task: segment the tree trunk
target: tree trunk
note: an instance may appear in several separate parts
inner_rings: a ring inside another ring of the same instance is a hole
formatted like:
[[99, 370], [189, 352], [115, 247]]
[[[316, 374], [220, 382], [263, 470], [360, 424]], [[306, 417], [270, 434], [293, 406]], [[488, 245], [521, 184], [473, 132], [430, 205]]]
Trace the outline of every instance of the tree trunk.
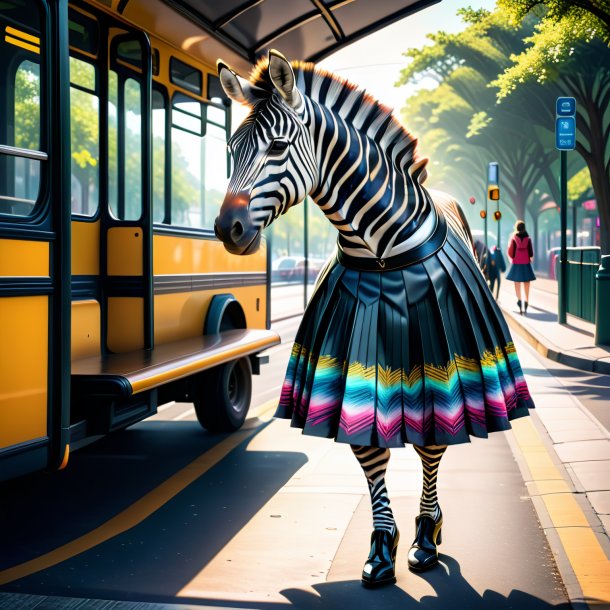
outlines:
[[532, 214], [533, 220], [533, 231], [529, 232], [532, 237], [533, 235], [534, 260], [534, 267], [539, 270], [540, 267], [540, 262], [542, 258], [541, 253], [540, 241], [538, 232], [539, 222], [539, 212], [537, 212]]
[[552, 166], [548, 165], [544, 168], [542, 173], [549, 190], [549, 193], [557, 205], [560, 199], [560, 195], [559, 182], [557, 176], [558, 172], [554, 171], [551, 171], [551, 167]]
[[601, 108], [588, 98], [583, 104], [588, 118], [590, 135], [588, 141], [590, 152], [581, 147], [577, 146], [578, 151], [586, 162], [590, 173], [593, 190], [597, 201], [597, 207], [600, 220], [600, 245], [602, 254], [610, 254], [610, 177], [607, 170], [605, 154], [606, 142], [604, 135], [604, 118], [605, 108]]
[[604, 169], [604, 164], [603, 159], [599, 159], [593, 158], [589, 168], [593, 189], [596, 197], [598, 213], [600, 218], [600, 243], [602, 255], [606, 254], [610, 254], [610, 179]]
[[522, 186], [516, 179], [513, 183], [515, 195], [513, 199], [514, 206], [514, 210], [518, 220], [526, 221], [526, 208], [527, 194]]

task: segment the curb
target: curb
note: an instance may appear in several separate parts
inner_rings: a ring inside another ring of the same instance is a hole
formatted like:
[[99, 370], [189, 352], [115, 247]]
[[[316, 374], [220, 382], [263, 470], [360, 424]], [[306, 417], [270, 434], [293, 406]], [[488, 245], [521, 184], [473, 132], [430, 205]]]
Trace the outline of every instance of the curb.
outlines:
[[610, 582], [607, 546], [602, 543], [604, 534], [598, 530], [599, 520], [592, 507], [581, 498], [566, 468], [557, 455], [543, 423], [532, 413], [533, 417], [521, 418], [512, 422], [511, 434], [507, 436], [540, 523], [551, 549], [571, 606], [575, 610], [610, 610]]
[[565, 352], [558, 347], [547, 340], [534, 331], [520, 323], [514, 315], [498, 302], [498, 304], [509, 326], [517, 332], [531, 345], [535, 348], [538, 353], [551, 360], [567, 366], [588, 372], [592, 372], [606, 375], [610, 375], [610, 362], [599, 360], [595, 360]]

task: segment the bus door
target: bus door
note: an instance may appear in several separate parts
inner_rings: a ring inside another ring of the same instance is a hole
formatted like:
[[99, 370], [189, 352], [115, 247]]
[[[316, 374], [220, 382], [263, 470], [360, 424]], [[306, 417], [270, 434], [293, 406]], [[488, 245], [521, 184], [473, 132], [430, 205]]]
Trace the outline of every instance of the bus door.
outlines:
[[151, 52], [147, 37], [140, 33], [131, 33], [112, 27], [109, 33], [109, 45], [106, 118], [108, 155], [105, 205], [101, 208], [101, 267], [105, 322], [105, 349], [113, 354], [153, 348], [153, 311], [151, 180]]
[[[79, 327], [73, 324], [73, 345], [85, 343], [77, 338], [88, 333], [88, 324], [99, 325], [98, 356], [103, 359], [110, 354], [137, 352], [153, 349], [153, 286], [152, 263], [151, 169], [151, 52], [148, 39], [143, 33], [127, 31], [105, 16], [100, 16], [100, 29], [103, 46], [98, 64], [100, 77], [100, 116], [99, 252], [99, 276], [96, 281], [97, 292], [95, 300], [77, 302], [73, 306], [74, 313], [81, 304], [82, 310], [77, 317], [82, 323]], [[128, 398], [98, 396], [93, 387], [91, 392], [76, 391], [73, 385], [72, 416], [75, 426], [83, 426], [86, 435], [109, 432], [139, 420], [156, 411], [156, 390]], [[73, 262], [79, 257], [74, 249]], [[91, 246], [83, 243], [83, 249]]]
[[0, 481], [44, 468], [62, 466], [68, 458], [69, 321], [70, 278], [69, 273], [69, 172], [65, 145], [69, 114], [68, 107], [67, 7], [60, 3], [25, 0], [10, 0], [0, 10]]

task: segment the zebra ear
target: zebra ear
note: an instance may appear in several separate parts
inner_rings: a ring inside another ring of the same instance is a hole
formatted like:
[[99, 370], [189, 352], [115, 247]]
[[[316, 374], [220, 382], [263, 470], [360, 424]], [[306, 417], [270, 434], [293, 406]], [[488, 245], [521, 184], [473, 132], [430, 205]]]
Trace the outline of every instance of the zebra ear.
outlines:
[[269, 64], [269, 76], [274, 86], [285, 101], [293, 108], [299, 105], [300, 99], [300, 95], [296, 85], [296, 81], [294, 72], [288, 60], [278, 51], [271, 49], [268, 54]]
[[256, 88], [251, 86], [249, 82], [235, 73], [229, 66], [220, 60], [217, 60], [217, 68], [221, 84], [223, 89], [229, 98], [241, 104], [246, 104], [251, 105], [261, 97], [256, 94]]

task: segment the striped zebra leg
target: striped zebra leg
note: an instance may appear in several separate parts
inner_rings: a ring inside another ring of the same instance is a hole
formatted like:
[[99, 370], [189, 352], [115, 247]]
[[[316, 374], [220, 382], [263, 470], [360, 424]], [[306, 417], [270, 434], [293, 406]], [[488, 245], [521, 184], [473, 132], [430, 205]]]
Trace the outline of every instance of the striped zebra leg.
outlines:
[[437, 479], [438, 471], [441, 459], [447, 447], [445, 444], [441, 446], [429, 446], [425, 447], [413, 446], [420, 457], [422, 463], [423, 475], [423, 487], [420, 502], [420, 514], [428, 514], [435, 522], [438, 521], [441, 513], [437, 496]]
[[443, 522], [442, 512], [438, 503], [436, 485], [439, 465], [442, 457], [447, 447], [443, 446], [414, 447], [421, 459], [423, 471], [423, 488], [420, 503], [420, 513], [415, 519], [416, 531], [414, 540], [408, 554], [408, 562], [410, 570], [421, 571], [429, 569], [438, 563], [438, 552], [437, 545], [442, 542], [441, 534]]
[[351, 445], [352, 450], [363, 470], [366, 477], [371, 498], [373, 519], [373, 526], [375, 530], [386, 530], [394, 536], [396, 531], [395, 523], [385, 483], [385, 475], [390, 456], [390, 450], [381, 448]]

